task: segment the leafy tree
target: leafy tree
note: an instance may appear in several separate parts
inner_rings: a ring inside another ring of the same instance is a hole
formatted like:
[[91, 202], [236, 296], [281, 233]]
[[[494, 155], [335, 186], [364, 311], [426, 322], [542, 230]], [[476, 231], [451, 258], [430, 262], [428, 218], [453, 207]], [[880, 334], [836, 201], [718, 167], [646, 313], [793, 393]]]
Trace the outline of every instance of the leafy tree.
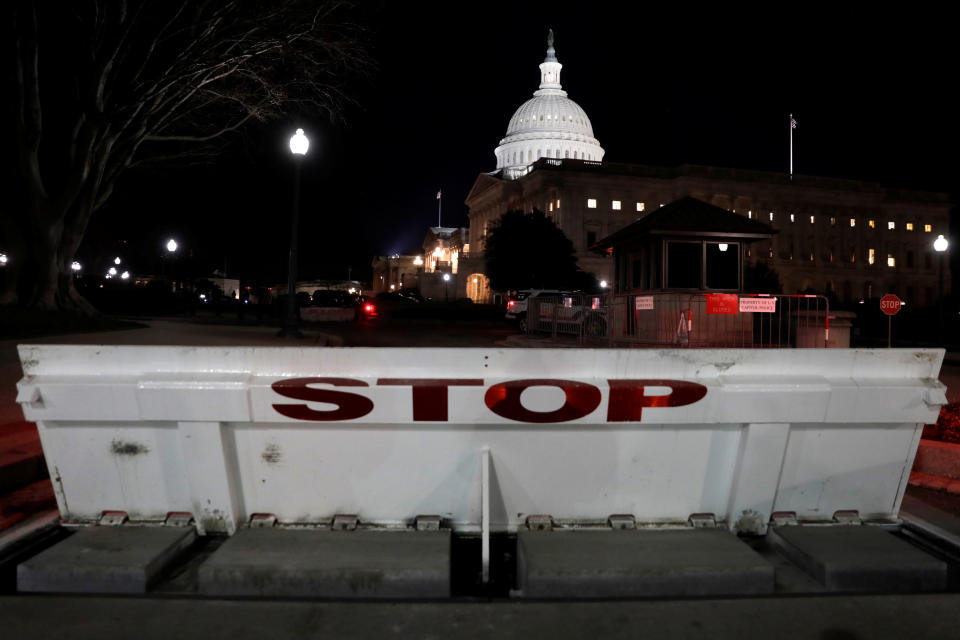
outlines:
[[530, 288], [566, 289], [575, 288], [584, 281], [582, 272], [578, 272], [574, 246], [568, 237], [542, 211], [534, 210], [533, 214], [526, 214], [521, 211], [510, 211], [504, 214], [488, 235], [485, 252], [486, 268], [493, 289], [501, 291]]
[[250, 123], [297, 111], [336, 116], [346, 99], [346, 83], [368, 64], [358, 29], [347, 22], [347, 3], [332, 0], [78, 0], [65, 3], [39, 0], [12, 0], [4, 6], [4, 23], [13, 29], [5, 40], [11, 48], [6, 74], [14, 95], [7, 110], [14, 143], [7, 144], [17, 188], [5, 198], [0, 224], [0, 238], [9, 257], [0, 302], [41, 308], [94, 310], [74, 289], [70, 266], [91, 217], [106, 203], [119, 177], [129, 168], [153, 159], [183, 159], [199, 152], [214, 154], [225, 136]]
[[760, 293], [777, 294], [782, 293], [782, 285], [777, 271], [769, 266], [766, 262], [760, 261], [747, 265], [744, 271], [744, 290], [748, 293]]

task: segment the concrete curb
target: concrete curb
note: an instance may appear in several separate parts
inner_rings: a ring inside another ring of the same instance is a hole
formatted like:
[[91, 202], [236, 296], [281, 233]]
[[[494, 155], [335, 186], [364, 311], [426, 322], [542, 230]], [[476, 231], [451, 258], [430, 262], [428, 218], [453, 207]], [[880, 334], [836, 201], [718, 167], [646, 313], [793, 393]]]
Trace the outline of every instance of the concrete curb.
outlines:
[[910, 474], [909, 485], [940, 491], [944, 491], [954, 495], [960, 495], [960, 480], [953, 479], [931, 474], [915, 471]]
[[913, 471], [940, 477], [951, 480], [960, 480], [960, 444], [948, 443], [925, 439], [921, 439], [913, 467]]

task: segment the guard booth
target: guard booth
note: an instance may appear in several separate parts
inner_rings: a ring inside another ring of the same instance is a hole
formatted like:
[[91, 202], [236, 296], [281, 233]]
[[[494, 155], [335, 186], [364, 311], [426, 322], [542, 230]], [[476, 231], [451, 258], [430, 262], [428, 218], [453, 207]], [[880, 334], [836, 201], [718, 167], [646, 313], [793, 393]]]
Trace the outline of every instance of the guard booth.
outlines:
[[[608, 339], [615, 344], [651, 344], [699, 347], [801, 347], [828, 347], [831, 312], [824, 296], [782, 296], [773, 291], [746, 290], [745, 271], [749, 245], [760, 240], [769, 240], [776, 233], [770, 225], [706, 203], [691, 197], [685, 197], [651, 212], [593, 246], [593, 251], [612, 256], [615, 266], [613, 294], [607, 304]], [[847, 323], [841, 323], [847, 334], [849, 330]]]
[[776, 232], [771, 226], [690, 197], [685, 197], [650, 212], [631, 224], [603, 239], [591, 247], [593, 251], [613, 257], [615, 267], [613, 289], [615, 293], [648, 292], [700, 292], [733, 293], [744, 291], [744, 267], [747, 247], [753, 242], [771, 239]]
[[[63, 522], [78, 525], [122, 525], [180, 523], [196, 533], [236, 536], [201, 567], [201, 591], [219, 595], [300, 594], [325, 583], [327, 596], [418, 597], [449, 593], [450, 535], [478, 535], [484, 571], [489, 571], [491, 535], [519, 535], [527, 593], [552, 596], [576, 589], [562, 579], [537, 582], [545, 545], [560, 539], [523, 537], [536, 530], [560, 532], [702, 528], [759, 535], [773, 522], [895, 521], [924, 423], [933, 422], [946, 399], [938, 376], [943, 350], [655, 349], [481, 349], [56, 346], [19, 346], [24, 375], [17, 393], [27, 419], [37, 423]], [[747, 553], [750, 570], [717, 591], [699, 592], [704, 580], [682, 581], [682, 593], [734, 593], [772, 590], [772, 567], [753, 574], [759, 560]], [[40, 567], [21, 565], [22, 585], [50, 585]], [[725, 533], [713, 558], [729, 560], [729, 544], [744, 552], [736, 538]], [[356, 557], [362, 558], [351, 570], [321, 564]], [[314, 556], [324, 579], [303, 576]], [[702, 549], [703, 537], [688, 542]], [[237, 582], [236, 575], [260, 576]]]

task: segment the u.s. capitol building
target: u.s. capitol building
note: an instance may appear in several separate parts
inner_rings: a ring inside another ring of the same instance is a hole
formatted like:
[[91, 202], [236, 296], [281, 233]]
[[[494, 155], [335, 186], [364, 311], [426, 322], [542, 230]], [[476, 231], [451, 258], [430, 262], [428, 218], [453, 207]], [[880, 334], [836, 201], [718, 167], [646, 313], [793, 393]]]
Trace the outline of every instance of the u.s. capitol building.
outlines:
[[[494, 151], [496, 170], [479, 175], [465, 201], [469, 209], [469, 252], [460, 263], [459, 291], [482, 302], [491, 296], [483, 271], [482, 256], [487, 235], [500, 216], [509, 210], [544, 210], [574, 243], [581, 268], [612, 284], [613, 268], [611, 260], [588, 250], [590, 246], [664, 204], [689, 196], [771, 225], [777, 232], [774, 238], [749, 245], [744, 258], [748, 263], [764, 262], [777, 271], [786, 294], [811, 289], [835, 295], [844, 303], [894, 292], [916, 305], [934, 304], [937, 294], [938, 262], [932, 243], [939, 234], [947, 235], [950, 204], [947, 194], [892, 189], [872, 182], [692, 165], [666, 167], [604, 162], [604, 151], [584, 110], [562, 90], [560, 65], [550, 36], [545, 60], [540, 65], [540, 83], [532, 98], [523, 103], [509, 120], [506, 134]], [[949, 274], [945, 274], [945, 290], [949, 290]]]

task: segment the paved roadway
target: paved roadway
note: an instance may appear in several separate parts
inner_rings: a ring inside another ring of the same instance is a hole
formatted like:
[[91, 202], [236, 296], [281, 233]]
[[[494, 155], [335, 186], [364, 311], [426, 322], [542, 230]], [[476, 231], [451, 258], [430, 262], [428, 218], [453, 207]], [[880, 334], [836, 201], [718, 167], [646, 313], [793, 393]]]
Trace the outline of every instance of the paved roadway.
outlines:
[[[765, 599], [607, 602], [535, 602], [365, 603], [201, 600], [197, 599], [0, 596], [0, 636], [14, 638], [94, 638], [119, 633], [143, 638], [366, 637], [597, 637], [726, 638], [761, 637], [851, 640], [862, 638], [960, 638], [960, 594], [933, 594], [897, 596], [839, 596]], [[399, 320], [369, 324], [332, 325], [306, 330], [303, 340], [277, 339], [274, 327], [147, 319], [148, 328], [32, 339], [31, 343], [170, 345], [244, 345], [484, 347], [542, 346], [543, 342], [518, 336], [512, 328], [502, 323], [438, 322]], [[0, 424], [23, 420], [15, 399], [15, 384], [21, 374], [14, 340], [0, 341]], [[960, 359], [948, 357], [941, 374], [951, 400], [960, 400]], [[960, 516], [960, 502], [919, 490], [910, 494]]]

